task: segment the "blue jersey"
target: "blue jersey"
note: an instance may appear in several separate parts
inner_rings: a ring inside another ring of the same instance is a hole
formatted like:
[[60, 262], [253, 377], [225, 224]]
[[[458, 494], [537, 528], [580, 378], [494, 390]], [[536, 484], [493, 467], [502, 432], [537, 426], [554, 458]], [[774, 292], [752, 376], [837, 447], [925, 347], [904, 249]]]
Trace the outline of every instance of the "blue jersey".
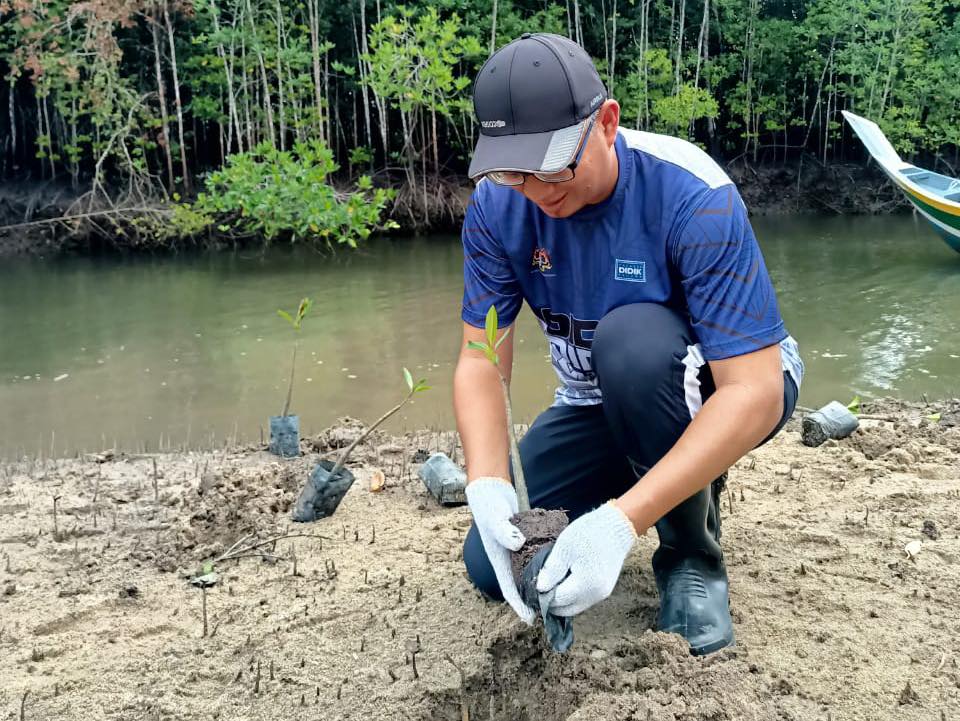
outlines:
[[795, 341], [788, 335], [778, 308], [776, 296], [742, 200], [731, 180], [708, 155], [686, 140], [620, 128], [615, 145], [620, 170], [615, 189], [607, 199], [562, 219], [553, 219], [515, 190], [483, 180], [477, 185], [467, 209], [462, 231], [465, 285], [461, 318], [472, 326], [483, 327], [488, 306], [496, 304], [501, 327], [513, 323], [525, 299], [550, 342], [553, 364], [561, 382], [556, 402], [577, 405], [600, 403], [602, 398], [591, 363], [592, 334], [599, 320], [615, 307], [636, 302], [656, 302], [679, 310], [688, 318], [698, 343], [688, 350], [697, 363], [745, 354], [779, 342], [784, 367], [799, 388], [804, 368]]

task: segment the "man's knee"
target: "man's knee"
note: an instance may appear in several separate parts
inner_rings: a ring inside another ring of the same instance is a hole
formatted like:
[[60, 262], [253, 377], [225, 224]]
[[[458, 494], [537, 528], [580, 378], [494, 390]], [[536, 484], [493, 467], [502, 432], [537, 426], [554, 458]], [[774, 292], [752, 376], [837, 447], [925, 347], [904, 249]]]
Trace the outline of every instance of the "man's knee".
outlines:
[[600, 320], [594, 334], [592, 349], [593, 362], [601, 387], [615, 388], [626, 387], [635, 392], [639, 390], [638, 383], [672, 376], [676, 362], [675, 353], [685, 350], [691, 341], [689, 327], [680, 314], [674, 310], [657, 303], [638, 303], [618, 307], [612, 310]]
[[488, 597], [494, 600], [502, 600], [502, 594], [494, 571], [483, 547], [479, 533], [475, 525], [471, 526], [464, 543], [463, 558], [468, 577], [475, 587]]

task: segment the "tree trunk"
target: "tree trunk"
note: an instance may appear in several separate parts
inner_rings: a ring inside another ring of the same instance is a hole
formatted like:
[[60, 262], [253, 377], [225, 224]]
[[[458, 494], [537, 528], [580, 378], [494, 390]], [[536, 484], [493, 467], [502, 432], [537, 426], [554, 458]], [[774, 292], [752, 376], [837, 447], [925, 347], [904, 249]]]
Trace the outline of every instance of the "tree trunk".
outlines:
[[329, 92], [329, 50], [325, 48], [324, 57], [324, 99], [325, 105], [328, 109], [326, 116], [326, 134], [331, 150], [335, 150], [336, 139], [334, 135], [331, 123], [331, 118]]
[[897, 69], [897, 62], [900, 49], [903, 21], [903, 6], [901, 2], [896, 2], [897, 12], [892, 45], [890, 52], [890, 59], [888, 65], [888, 70], [884, 85], [879, 112], [879, 117], [883, 117], [886, 109], [888, 98], [892, 88]]
[[434, 102], [431, 108], [432, 128], [432, 139], [435, 173], [438, 178], [440, 174], [439, 165], [438, 142], [438, 134], [436, 114], [436, 102], [434, 98]]
[[282, 45], [283, 21], [282, 16], [280, 2], [277, 0], [276, 5], [277, 59], [276, 72], [278, 87], [279, 142], [279, 147], [281, 151], [285, 150], [286, 124], [283, 78]]
[[498, 4], [498, 0], [493, 0], [491, 34], [489, 55], [492, 55], [496, 48], [496, 36], [497, 24]]
[[675, 86], [674, 95], [679, 94], [681, 83], [681, 77], [683, 61], [682, 54], [682, 48], [685, 20], [685, 10], [686, 0], [680, 0], [680, 8], [677, 39], [677, 46], [675, 70]]
[[[228, 130], [226, 142], [227, 153], [232, 150], [232, 137], [235, 128], [237, 139], [238, 152], [243, 152], [243, 138], [238, 111], [237, 111], [233, 77], [234, 62], [233, 41], [231, 36], [231, 46], [229, 56], [225, 51], [223, 44], [219, 39], [220, 29], [218, 15], [218, 9], [216, 3], [211, 3], [212, 19], [214, 30], [218, 37], [217, 50], [218, 55], [223, 63], [227, 90], [228, 120]], [[234, 26], [235, 30], [236, 17], [234, 17]]]
[[361, 81], [361, 92], [364, 116], [366, 145], [371, 150], [371, 166], [373, 148], [371, 123], [369, 103], [369, 91], [367, 84], [366, 62], [362, 58], [367, 53], [366, 40], [365, 0], [360, 0], [361, 33], [363, 40], [362, 45], [358, 38], [356, 25], [354, 21], [354, 36], [357, 49], [358, 69]]
[[612, 15], [611, 50], [608, 93], [612, 95], [614, 91], [615, 77], [616, 54], [617, 38], [617, 0], [613, 0]]
[[46, 127], [48, 143], [47, 152], [47, 157], [49, 161], [51, 176], [51, 180], [56, 175], [54, 159], [54, 136], [53, 127], [49, 117], [48, 102], [48, 94], [43, 95], [43, 104], [42, 104], [44, 120]]
[[[709, 56], [709, 0], [704, 0], [704, 9], [698, 41], [696, 69], [694, 79], [694, 87], [699, 89], [699, 80], [702, 63], [705, 64]], [[713, 143], [714, 129], [713, 118], [707, 118], [708, 130], [711, 152], [713, 149]], [[692, 137], [694, 132], [694, 120], [691, 118], [688, 130], [689, 135]]]
[[603, 31], [604, 49], [604, 60], [607, 66], [608, 78], [608, 83], [609, 85], [610, 56], [606, 9], [605, 0], [600, 0], [601, 8], [601, 26]]
[[241, 79], [243, 91], [244, 103], [244, 112], [247, 140], [247, 149], [253, 149], [255, 142], [254, 129], [252, 119], [251, 102], [249, 82], [249, 78], [246, 71], [247, 66], [246, 45], [245, 39], [241, 36]]
[[322, 80], [320, 60], [319, 15], [319, 0], [307, 0], [308, 17], [311, 47], [311, 51], [314, 91], [314, 99], [320, 140], [325, 141], [323, 118]]
[[574, 22], [575, 38], [577, 43], [582, 46], [583, 43], [581, 22], [579, 4], [579, 0], [574, 0]]
[[250, 0], [246, 0], [247, 11], [251, 34], [255, 44], [254, 49], [257, 56], [261, 77], [263, 97], [263, 105], [266, 117], [267, 133], [271, 143], [275, 148], [277, 144], [275, 134], [273, 113], [269, 85], [265, 63], [262, 51], [260, 47], [260, 41], [256, 25], [254, 21], [252, 6]]
[[174, 87], [174, 96], [177, 119], [183, 184], [185, 190], [188, 194], [192, 192], [189, 172], [186, 159], [186, 146], [184, 134], [183, 111], [180, 92], [177, 61], [173, 29], [169, 13], [169, 4], [165, 0], [163, 8], [169, 46]]
[[702, 19], [700, 32], [698, 37], [697, 58], [694, 80], [694, 87], [699, 87], [699, 80], [702, 61], [706, 59], [706, 56], [709, 52], [708, 48], [709, 40], [709, 0], [704, 0], [704, 10]]
[[14, 91], [14, 82], [12, 80], [8, 82], [8, 109], [11, 144], [11, 158], [13, 167], [17, 165], [17, 130], [15, 114]]
[[161, 116], [161, 134], [168, 178], [167, 189], [170, 194], [175, 190], [175, 185], [172, 156], [170, 151], [169, 120], [165, 95], [165, 89], [162, 75], [160, 55], [159, 38], [156, 18], [150, 18], [155, 62], [155, 70]]

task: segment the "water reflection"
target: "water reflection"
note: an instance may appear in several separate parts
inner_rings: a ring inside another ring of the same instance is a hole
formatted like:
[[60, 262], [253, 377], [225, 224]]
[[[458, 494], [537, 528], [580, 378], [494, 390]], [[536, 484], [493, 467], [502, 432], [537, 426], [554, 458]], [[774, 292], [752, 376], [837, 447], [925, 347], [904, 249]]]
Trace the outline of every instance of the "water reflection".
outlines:
[[[160, 258], [67, 259], [52, 261], [5, 261], [0, 272], [0, 455], [53, 446], [57, 452], [143, 442], [156, 448], [161, 436], [176, 443], [221, 440], [229, 435], [254, 440], [269, 417], [282, 409], [289, 369], [292, 333], [274, 310], [294, 307], [302, 294], [315, 296], [314, 312], [303, 327], [293, 403], [306, 433], [316, 431], [344, 413], [375, 419], [402, 393], [401, 366], [428, 377], [435, 389], [422, 396], [390, 427], [452, 426], [451, 377], [460, 339], [461, 250], [455, 237], [440, 237], [376, 243], [366, 252], [329, 258], [280, 248], [264, 254], [222, 254]], [[754, 222], [788, 327], [799, 342], [808, 369], [801, 397], [805, 405], [892, 393], [907, 397], [960, 395], [960, 257], [909, 217], [871, 218], [760, 218]], [[514, 399], [520, 421], [529, 421], [551, 401], [556, 380], [549, 363], [549, 348], [530, 312], [524, 311], [518, 322]]]

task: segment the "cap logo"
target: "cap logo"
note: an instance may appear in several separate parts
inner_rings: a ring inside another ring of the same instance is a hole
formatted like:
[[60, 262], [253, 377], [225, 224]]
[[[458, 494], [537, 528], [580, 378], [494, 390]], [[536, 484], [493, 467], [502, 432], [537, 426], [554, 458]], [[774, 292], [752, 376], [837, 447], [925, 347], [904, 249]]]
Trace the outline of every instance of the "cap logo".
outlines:
[[496, 128], [505, 127], [506, 125], [505, 121], [501, 120], [490, 120], [488, 121], [481, 121], [482, 127], [487, 128]]
[[602, 98], [602, 94], [598, 94], [592, 98], [590, 102], [590, 105], [591, 109], [597, 105], [601, 100]]

